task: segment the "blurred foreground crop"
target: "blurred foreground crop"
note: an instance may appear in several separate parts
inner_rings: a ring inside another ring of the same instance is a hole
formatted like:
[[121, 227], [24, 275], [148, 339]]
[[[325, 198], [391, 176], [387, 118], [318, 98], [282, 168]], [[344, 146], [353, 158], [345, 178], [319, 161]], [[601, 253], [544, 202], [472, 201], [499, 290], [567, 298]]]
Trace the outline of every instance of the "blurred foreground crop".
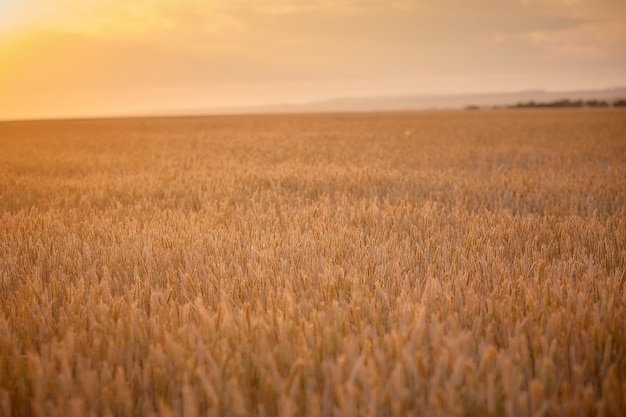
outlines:
[[479, 415], [484, 416], [619, 415], [626, 407], [626, 112], [614, 109], [578, 110], [552, 110], [182, 118], [0, 123], [0, 415], [7, 416], [289, 416]]

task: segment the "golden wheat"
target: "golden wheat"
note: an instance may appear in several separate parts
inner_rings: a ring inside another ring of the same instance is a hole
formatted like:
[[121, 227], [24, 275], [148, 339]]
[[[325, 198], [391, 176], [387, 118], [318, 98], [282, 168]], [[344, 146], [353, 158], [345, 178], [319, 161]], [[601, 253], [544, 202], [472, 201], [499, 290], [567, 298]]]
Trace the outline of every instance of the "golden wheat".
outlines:
[[4, 416], [290, 416], [619, 415], [626, 407], [626, 113], [615, 110], [532, 110], [348, 115], [261, 116], [0, 123], [0, 414]]

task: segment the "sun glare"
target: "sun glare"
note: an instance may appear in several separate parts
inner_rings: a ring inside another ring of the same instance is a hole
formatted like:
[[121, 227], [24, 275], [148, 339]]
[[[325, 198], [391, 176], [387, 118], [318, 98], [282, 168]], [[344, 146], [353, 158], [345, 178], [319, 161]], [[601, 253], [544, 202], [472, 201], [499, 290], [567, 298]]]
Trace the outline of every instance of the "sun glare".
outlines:
[[[484, 0], [493, 6], [487, 15], [471, 2], [448, 0], [443, 6], [410, 0], [364, 1], [240, 0], [236, 1], [164, 0], [0, 0], [0, 89], [5, 99], [0, 105], [0, 118], [75, 116], [76, 109], [117, 115], [123, 104], [134, 103], [136, 113], [150, 113], [162, 108], [207, 110], [235, 104], [240, 107], [278, 103], [270, 100], [295, 103], [326, 99], [372, 95], [408, 95], [507, 92], [535, 89], [562, 91], [610, 88], [625, 85], [626, 11], [626, 3], [608, 0], [592, 5], [587, 2], [503, 2]], [[175, 91], [163, 94], [162, 103], [146, 99], [156, 91]], [[68, 106], [67, 95], [78, 97], [76, 103]], [[14, 104], [27, 98], [28, 105], [20, 109]], [[44, 109], [55, 109], [55, 115], [44, 113]], [[85, 102], [98, 104], [88, 109]], [[33, 89], [43, 83], [47, 88]]]

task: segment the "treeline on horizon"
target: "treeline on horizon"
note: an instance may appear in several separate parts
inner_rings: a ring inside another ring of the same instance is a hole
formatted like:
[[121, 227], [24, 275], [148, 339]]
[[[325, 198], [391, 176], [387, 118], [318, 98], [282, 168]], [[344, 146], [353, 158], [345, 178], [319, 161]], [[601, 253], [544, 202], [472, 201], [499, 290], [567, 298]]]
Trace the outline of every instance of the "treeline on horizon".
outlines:
[[537, 102], [532, 100], [527, 102], [520, 102], [513, 105], [503, 106], [481, 106], [471, 105], [466, 107], [467, 110], [471, 110], [483, 108], [507, 108], [511, 109], [520, 108], [560, 108], [583, 107], [626, 107], [626, 99], [620, 99], [611, 101], [591, 99], [593, 100], [577, 100], [564, 99], [548, 102]]

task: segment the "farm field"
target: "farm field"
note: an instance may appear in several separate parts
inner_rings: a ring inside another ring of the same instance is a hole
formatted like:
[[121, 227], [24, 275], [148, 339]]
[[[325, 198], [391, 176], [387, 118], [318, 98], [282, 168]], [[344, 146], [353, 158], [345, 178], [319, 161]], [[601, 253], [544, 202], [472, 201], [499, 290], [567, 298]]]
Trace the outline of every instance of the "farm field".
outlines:
[[0, 122], [0, 416], [564, 416], [622, 415], [626, 404], [626, 110], [562, 109], [269, 116], [232, 116], [24, 122]]

